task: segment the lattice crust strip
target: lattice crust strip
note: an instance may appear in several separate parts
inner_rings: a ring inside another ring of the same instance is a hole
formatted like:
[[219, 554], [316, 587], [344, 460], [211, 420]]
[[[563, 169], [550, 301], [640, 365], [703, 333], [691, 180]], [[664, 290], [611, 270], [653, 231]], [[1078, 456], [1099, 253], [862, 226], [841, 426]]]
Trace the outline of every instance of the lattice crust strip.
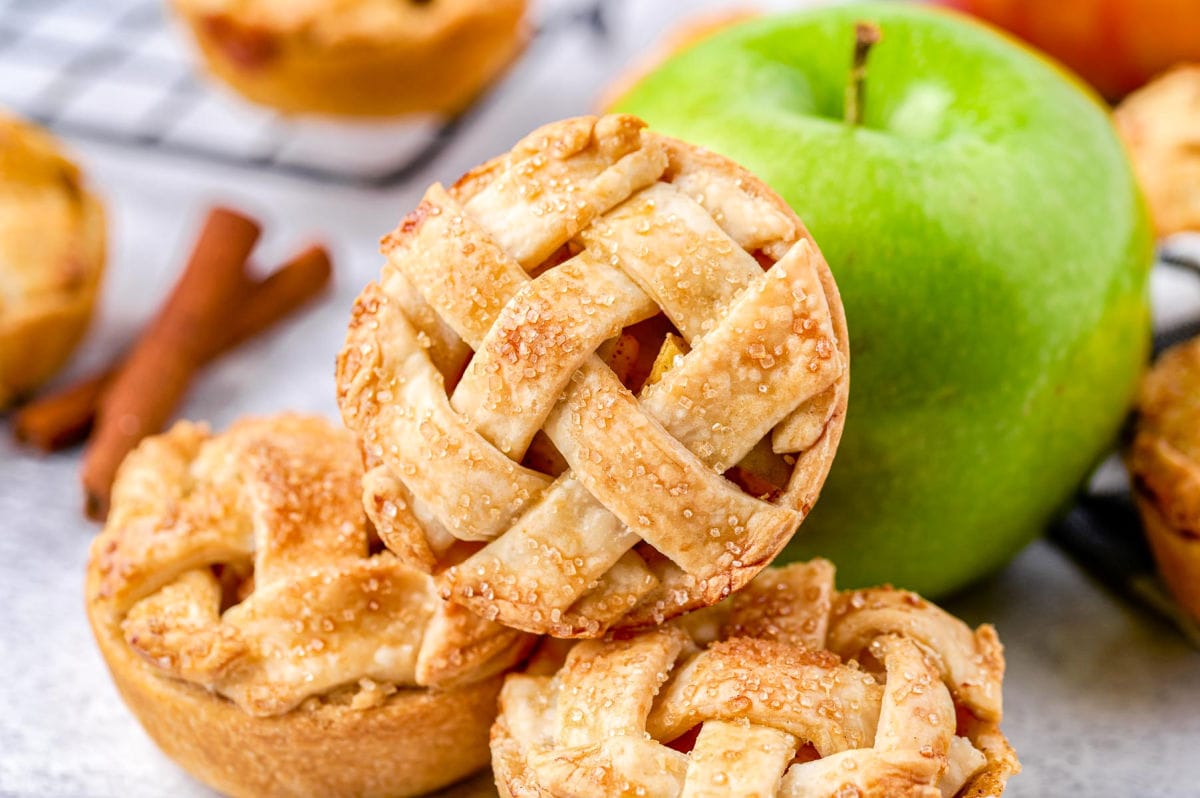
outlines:
[[508, 676], [501, 698], [501, 713], [492, 732], [493, 762], [501, 792], [514, 796], [634, 795], [649, 798], [725, 796], [932, 798], [1000, 795], [1020, 764], [1000, 731], [1004, 663], [1001, 646], [990, 625], [975, 630], [911, 593], [886, 588], [836, 593], [830, 563], [821, 560], [766, 571], [730, 600], [630, 638], [581, 641], [568, 650], [560, 669]]
[[101, 577], [91, 597], [122, 630], [127, 643], [165, 676], [197, 684], [228, 698], [254, 716], [280, 715], [308, 699], [363, 683], [407, 687], [434, 685], [444, 687], [489, 676], [517, 660], [528, 647], [526, 636], [439, 600], [430, 577], [409, 567], [391, 553], [370, 554], [371, 533], [360, 502], [362, 470], [353, 437], [315, 417], [283, 416], [239, 422], [223, 435], [213, 437], [201, 426], [181, 422], [166, 434], [146, 440], [126, 461], [115, 484], [112, 514], [92, 549]]
[[[840, 436], [848, 381], [846, 329], [836, 288], [820, 253], [789, 208], [756, 179], [723, 158], [646, 131], [633, 117], [579, 118], [547, 126], [446, 190], [436, 185], [382, 245], [388, 260], [379, 283], [367, 286], [357, 302], [338, 368], [339, 399], [345, 421], [358, 435], [371, 465], [363, 502], [386, 543], [409, 563], [436, 573], [442, 594], [482, 615], [519, 628], [565, 636], [597, 636], [611, 626], [638, 627], [718, 600], [753, 577], [793, 534], [815, 501]], [[635, 395], [598, 352], [632, 326], [661, 315], [687, 346], [671, 369]], [[785, 471], [782, 485], [755, 496], [723, 475], [766, 459]], [[566, 463], [556, 478], [522, 464], [541, 435]]]

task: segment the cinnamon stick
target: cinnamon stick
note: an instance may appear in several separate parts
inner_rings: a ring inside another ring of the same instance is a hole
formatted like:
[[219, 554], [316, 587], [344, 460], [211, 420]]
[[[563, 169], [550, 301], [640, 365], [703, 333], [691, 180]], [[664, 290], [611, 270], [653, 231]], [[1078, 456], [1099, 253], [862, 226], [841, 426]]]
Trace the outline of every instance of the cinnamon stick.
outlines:
[[12, 422], [13, 435], [19, 441], [46, 452], [57, 451], [83, 441], [91, 431], [97, 407], [118, 366], [111, 366], [104, 370], [26, 404], [15, 413]]
[[90, 518], [101, 520], [107, 515], [113, 478], [124, 457], [143, 437], [160, 431], [183, 396], [196, 369], [219, 348], [219, 343], [226, 338], [232, 321], [230, 310], [236, 306], [248, 283], [243, 267], [261, 232], [257, 223], [231, 210], [219, 208], [210, 212], [187, 266], [162, 308], [143, 332], [101, 400], [93, 433], [84, 456], [81, 477], [85, 493], [85, 509]]
[[277, 323], [322, 292], [329, 283], [332, 273], [332, 265], [327, 249], [318, 245], [313, 245], [294, 256], [253, 287], [250, 294], [239, 309], [228, 338], [214, 356], [234, 348]]
[[[253, 284], [250, 293], [237, 309], [229, 337], [211, 354], [206, 363], [275, 325], [323, 291], [331, 276], [331, 264], [327, 251], [314, 245], [292, 258], [264, 279]], [[92, 427], [101, 396], [123, 361], [119, 359], [104, 370], [28, 403], [14, 414], [12, 426], [14, 436], [20, 441], [46, 452], [57, 451], [84, 441]]]

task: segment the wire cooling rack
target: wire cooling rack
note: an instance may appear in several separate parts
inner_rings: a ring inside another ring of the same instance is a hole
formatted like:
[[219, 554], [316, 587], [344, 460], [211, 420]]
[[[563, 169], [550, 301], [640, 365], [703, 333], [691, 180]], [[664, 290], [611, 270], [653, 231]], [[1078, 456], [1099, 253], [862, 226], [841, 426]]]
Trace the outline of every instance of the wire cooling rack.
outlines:
[[[245, 102], [196, 73], [189, 37], [171, 21], [165, 0], [0, 0], [0, 104], [23, 116], [69, 136], [166, 151], [200, 159], [297, 174], [322, 181], [375, 186], [397, 183], [446, 144], [454, 136], [458, 120], [410, 116], [401, 121], [344, 123], [308, 118], [286, 118]], [[573, 27], [585, 26], [604, 37], [603, 0], [557, 4], [539, 21], [535, 39], [558, 35]]]

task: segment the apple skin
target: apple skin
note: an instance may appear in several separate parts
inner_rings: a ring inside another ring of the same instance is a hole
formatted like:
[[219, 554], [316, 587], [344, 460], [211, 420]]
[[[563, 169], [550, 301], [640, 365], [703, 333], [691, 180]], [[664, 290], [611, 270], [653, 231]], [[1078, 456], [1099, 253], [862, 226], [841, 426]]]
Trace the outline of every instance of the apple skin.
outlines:
[[936, 0], [947, 6], [966, 11], [1009, 31], [1063, 62], [1110, 99], [1118, 99], [1176, 63], [1200, 60], [1200, 3], [1195, 0]]
[[[897, 3], [869, 3], [757, 19], [727, 29], [672, 56], [615, 102], [614, 110], [638, 114], [657, 130], [723, 152], [764, 179], [792, 205], [811, 230], [835, 273], [847, 311], [851, 341], [852, 391], [843, 441], [821, 499], [780, 561], [827, 555], [838, 564], [840, 584], [863, 585], [891, 582], [936, 597], [958, 589], [1005, 563], [1065, 507], [1090, 470], [1114, 443], [1147, 358], [1149, 342], [1148, 278], [1153, 245], [1144, 204], [1107, 114], [1094, 97], [1049, 62], [979, 23], [943, 10]], [[863, 126], [851, 127], [841, 121], [854, 22], [875, 20], [884, 34], [870, 57]]]

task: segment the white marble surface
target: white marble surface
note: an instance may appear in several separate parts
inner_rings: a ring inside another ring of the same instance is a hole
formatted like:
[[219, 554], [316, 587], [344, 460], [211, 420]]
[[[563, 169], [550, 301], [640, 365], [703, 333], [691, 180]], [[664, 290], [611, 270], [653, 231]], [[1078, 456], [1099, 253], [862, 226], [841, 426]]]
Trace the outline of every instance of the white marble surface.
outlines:
[[[159, 302], [189, 245], [204, 207], [219, 200], [247, 209], [267, 223], [258, 261], [273, 264], [305, 240], [318, 238], [332, 245], [338, 271], [336, 289], [307, 315], [216, 363], [196, 384], [180, 413], [222, 427], [241, 414], [295, 408], [334, 414], [332, 366], [353, 297], [379, 266], [375, 243], [413, 204], [428, 181], [449, 179], [511, 143], [539, 123], [589, 110], [600, 88], [676, 15], [723, 2], [620, 0], [613, 9], [614, 38], [604, 42], [584, 32], [537, 44], [444, 151], [404, 185], [377, 191], [344, 189], [83, 142], [71, 142], [111, 209], [112, 259], [102, 312], [86, 347], [70, 370], [78, 374], [119, 348]], [[1200, 658], [1172, 629], [1108, 596], [1049, 545], [1037, 542], [998, 576], [947, 604], [971, 623], [994, 621], [1008, 649], [1006, 728], [1026, 767], [1009, 788], [1011, 796], [1179, 796], [1200, 794]], [[0, 781], [2, 796], [200, 796], [208, 793], [159, 754], [121, 704], [94, 648], [84, 619], [81, 583], [87, 545], [96, 528], [81, 518], [77, 452], [43, 457], [17, 449], [0, 434]], [[1200, 305], [1200, 281], [1172, 273], [1159, 277], [1156, 295], [1169, 299], [1172, 319]], [[486, 795], [486, 777], [475, 785]]]

